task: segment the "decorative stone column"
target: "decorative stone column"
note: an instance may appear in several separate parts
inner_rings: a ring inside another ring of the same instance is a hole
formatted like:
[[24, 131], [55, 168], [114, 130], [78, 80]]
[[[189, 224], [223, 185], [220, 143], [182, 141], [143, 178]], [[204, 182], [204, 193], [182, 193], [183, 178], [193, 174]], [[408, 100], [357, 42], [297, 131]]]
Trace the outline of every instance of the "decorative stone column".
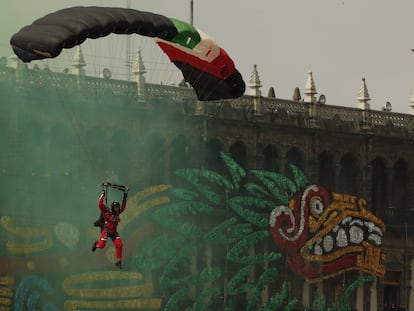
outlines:
[[84, 59], [82, 51], [80, 46], [78, 44], [75, 49], [75, 53], [72, 62], [71, 67], [72, 65], [72, 69], [71, 73], [76, 76], [77, 90], [78, 88], [79, 93], [81, 93], [85, 76], [86, 74], [84, 67], [86, 67], [86, 63]]
[[308, 122], [309, 120], [308, 126], [312, 128], [320, 127], [318, 126], [317, 117], [317, 108], [319, 103], [317, 101], [316, 94], [319, 94], [316, 90], [315, 82], [314, 81], [312, 72], [310, 71], [305, 85], [304, 96], [304, 102], [308, 104]]
[[368, 117], [368, 112], [370, 109], [370, 104], [367, 102], [371, 99], [370, 98], [366, 84], [365, 79], [366, 78], [362, 78], [362, 80], [359, 91], [359, 94], [357, 98], [358, 102], [358, 108], [361, 109], [362, 117], [362, 121], [361, 128], [365, 130], [370, 129], [370, 127]]
[[315, 95], [319, 93], [316, 90], [315, 81], [314, 83], [313, 74], [311, 70], [308, 74], [307, 80], [305, 85], [304, 96], [304, 102], [309, 103], [315, 103], [317, 100]]
[[140, 102], [145, 102], [146, 100], [146, 83], [145, 76], [146, 72], [147, 72], [145, 68], [140, 50], [138, 50], [135, 60], [134, 65], [133, 71], [131, 72], [135, 75], [136, 89], [139, 103]]
[[261, 92], [260, 88], [262, 87], [261, 83], [257, 69], [256, 63], [253, 67], [253, 71], [252, 71], [248, 86], [248, 90], [247, 94], [253, 96], [254, 96], [253, 103], [253, 113], [256, 114], [260, 115], [264, 112], [262, 110], [261, 99]]

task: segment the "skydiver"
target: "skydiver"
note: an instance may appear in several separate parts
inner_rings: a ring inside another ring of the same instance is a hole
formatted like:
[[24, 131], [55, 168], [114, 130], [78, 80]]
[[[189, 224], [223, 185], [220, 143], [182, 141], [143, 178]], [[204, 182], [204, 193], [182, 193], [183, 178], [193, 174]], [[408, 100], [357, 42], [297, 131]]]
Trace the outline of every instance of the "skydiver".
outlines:
[[120, 220], [119, 215], [125, 210], [127, 201], [127, 194], [128, 190], [126, 187], [123, 191], [123, 200], [121, 204], [115, 201], [111, 203], [111, 207], [109, 210], [104, 203], [104, 199], [106, 194], [105, 189], [103, 189], [98, 201], [98, 206], [100, 210], [101, 214], [100, 218], [95, 222], [95, 226], [102, 217], [103, 223], [97, 225], [101, 227], [101, 233], [98, 241], [93, 242], [92, 251], [94, 251], [98, 248], [105, 248], [107, 238], [110, 237], [115, 245], [116, 255], [116, 261], [115, 265], [122, 270], [122, 248], [123, 244], [121, 239], [117, 231], [117, 227]]

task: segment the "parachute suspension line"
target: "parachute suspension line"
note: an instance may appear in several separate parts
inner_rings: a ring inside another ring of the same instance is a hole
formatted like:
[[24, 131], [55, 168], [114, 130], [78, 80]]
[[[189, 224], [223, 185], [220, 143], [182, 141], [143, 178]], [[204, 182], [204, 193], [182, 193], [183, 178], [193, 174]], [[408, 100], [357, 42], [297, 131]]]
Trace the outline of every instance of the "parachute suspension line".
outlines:
[[74, 130], [78, 140], [81, 148], [86, 156], [88, 162], [94, 173], [96, 179], [98, 180], [102, 180], [102, 176], [98, 173], [98, 169], [93, 158], [93, 156], [87, 146], [83, 138], [85, 136], [80, 132], [84, 132], [81, 128], [82, 126], [78, 116], [73, 112], [69, 112], [71, 111], [66, 107], [64, 103], [62, 103], [62, 105], [66, 113], [71, 116], [70, 122]]
[[[64, 79], [59, 78], [59, 74], [55, 74], [60, 70], [52, 70], [57, 68], [56, 59], [48, 59], [47, 63], [52, 65], [47, 72], [49, 77], [48, 80], [54, 83], [57, 81], [61, 84], [53, 88], [64, 114], [67, 116], [64, 118], [70, 122], [65, 122], [69, 127], [80, 148], [79, 150], [84, 157], [94, 176], [98, 182], [101, 182], [109, 177], [100, 167], [96, 160], [97, 155], [93, 148], [91, 148], [87, 137], [85, 136], [86, 130], [79, 114], [73, 107], [73, 103], [70, 102], [71, 96], [65, 93], [65, 90], [70, 90], [70, 86], [72, 79], [76, 80], [76, 75], [65, 76]], [[70, 57], [69, 53], [65, 53], [65, 62], [70, 64]], [[90, 49], [97, 45], [91, 45], [86, 49]], [[93, 100], [95, 99], [90, 97], [89, 100]], [[44, 83], [44, 81], [39, 81], [39, 83]], [[61, 58], [59, 62], [63, 62]], [[75, 88], [72, 92], [76, 92]], [[76, 86], [76, 83], [72, 84]]]
[[[23, 28], [11, 38], [10, 42], [16, 55], [23, 61], [28, 62], [32, 60], [57, 57], [61, 52], [63, 47], [71, 47], [74, 43], [74, 39], [79, 38], [79, 43], [86, 39], [83, 34], [88, 34], [88, 38], [106, 37], [109, 31], [116, 34], [126, 33], [131, 34], [136, 33], [146, 37], [158, 37], [165, 41], [158, 43], [164, 45], [163, 49], [172, 61], [183, 62], [186, 66], [185, 70], [197, 69], [202, 73], [204, 64], [208, 67], [205, 71], [206, 75], [202, 74], [201, 77], [188, 77], [187, 81], [195, 90], [199, 100], [216, 100], [239, 97], [244, 93], [245, 84], [240, 74], [235, 68], [231, 59], [226, 53], [220, 53], [214, 57], [214, 63], [204, 58], [204, 52], [208, 53], [208, 47], [202, 48], [200, 52], [193, 49], [193, 43], [198, 44], [199, 40], [204, 40], [208, 37], [201, 36], [189, 45], [182, 41], [188, 28], [198, 38], [197, 30], [187, 23], [154, 13], [128, 9], [104, 7], [74, 7], [58, 11], [38, 19], [33, 24]], [[222, 66], [229, 66], [225, 75], [222, 74]], [[216, 49], [222, 49], [211, 40]], [[180, 43], [181, 47], [174, 46], [174, 43]], [[226, 87], [219, 87], [223, 82]], [[72, 33], [75, 28], [77, 33]], [[195, 78], [198, 83], [193, 83]], [[189, 72], [183, 72], [185, 76]], [[94, 20], [93, 16], [99, 17]], [[202, 80], [206, 76], [206, 81]], [[210, 96], [206, 96], [207, 91]]]
[[105, 186], [105, 204], [108, 208], [108, 186], [105, 182], [103, 185], [104, 188]]
[[100, 185], [102, 185], [102, 189], [105, 189], [105, 204], [108, 209], [110, 208], [108, 204], [108, 198], [110, 195], [110, 189], [117, 190], [125, 192], [129, 192], [128, 187], [127, 187], [123, 185], [112, 184], [109, 182], [104, 182]]
[[122, 80], [130, 81], [132, 77], [131, 75], [132, 71], [133, 65], [131, 58], [131, 36], [119, 36], [112, 34], [108, 37], [111, 44], [109, 44], [109, 52], [110, 56], [109, 58], [111, 61], [110, 66], [116, 69], [114, 73], [118, 76], [122, 77], [121, 81]]
[[193, 27], [194, 22], [193, 24], [194, 12], [194, 5], [193, 0], [190, 0], [190, 23]]
[[[62, 84], [54, 88], [56, 93], [60, 100], [59, 101], [64, 112], [68, 116], [69, 124], [73, 131], [78, 142], [80, 147], [85, 155], [86, 158], [90, 165], [97, 180], [102, 180], [102, 176], [98, 175], [98, 170], [93, 159], [91, 152], [87, 147], [87, 142], [86, 144], [83, 138], [84, 131], [78, 116], [68, 107], [69, 105], [67, 101], [70, 96], [65, 95], [63, 92], [58, 90], [64, 88], [63, 82], [64, 81], [58, 78], [56, 80], [61, 82]], [[49, 78], [51, 82], [55, 80], [54, 74], [55, 75], [52, 71], [49, 71]], [[68, 89], [66, 85], [66, 89]]]
[[167, 54], [161, 50], [157, 44], [155, 43], [153, 38], [139, 37], [139, 45], [138, 49], [140, 50], [142, 55], [145, 60], [145, 66], [147, 70], [147, 74], [146, 78], [147, 82], [152, 83], [158, 83], [167, 85], [175, 81], [179, 84], [183, 78], [182, 73], [177, 71], [182, 70], [172, 63]]
[[[131, 51], [131, 40], [130, 36], [126, 36], [126, 71], [127, 69], [126, 75], [126, 79], [127, 81], [131, 81], [131, 76], [133, 65], [132, 66]], [[126, 5], [127, 9], [131, 9], [131, 0], [127, 0], [127, 1]]]

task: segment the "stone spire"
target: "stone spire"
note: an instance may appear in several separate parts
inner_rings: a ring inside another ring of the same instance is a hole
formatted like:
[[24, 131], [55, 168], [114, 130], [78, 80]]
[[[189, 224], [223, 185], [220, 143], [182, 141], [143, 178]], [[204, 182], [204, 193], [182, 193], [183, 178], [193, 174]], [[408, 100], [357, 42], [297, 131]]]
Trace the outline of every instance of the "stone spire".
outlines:
[[358, 102], [358, 108], [359, 108], [363, 110], [369, 110], [370, 108], [370, 106], [368, 102], [370, 99], [370, 98], [365, 80], [365, 78], [362, 78], [362, 81], [360, 86], [359, 93], [357, 98]]
[[275, 92], [274, 87], [270, 87], [268, 92], [268, 96], [266, 97], [272, 98], [276, 98], [276, 96]]
[[261, 92], [260, 88], [262, 87], [261, 83], [257, 69], [257, 65], [256, 64], [253, 66], [253, 70], [249, 81], [248, 88], [249, 86], [248, 95], [259, 97], [261, 96]]
[[79, 45], [75, 47], [75, 52], [71, 66], [72, 66], [72, 74], [80, 76], [85, 76], [85, 70], [83, 67], [87, 66], [86, 65], [80, 45]]
[[314, 81], [312, 72], [310, 71], [305, 85], [304, 96], [304, 102], [312, 103], [316, 102], [316, 96], [315, 96], [317, 93]]
[[134, 65], [132, 72], [135, 76], [135, 81], [137, 85], [137, 94], [140, 101], [145, 101], [145, 95], [146, 97], [145, 89], [145, 85], [146, 81], [144, 76], [147, 72], [145, 68], [140, 50], [138, 50], [137, 53], [135, 60]]
[[138, 76], [142, 76], [146, 73], [147, 73], [146, 69], [144, 65], [141, 53], [140, 49], [139, 51], [138, 49], [137, 54], [134, 62], [134, 66], [132, 72], [133, 73]]
[[296, 101], [300, 101], [302, 99], [301, 96], [299, 87], [295, 87], [292, 97], [292, 100]]

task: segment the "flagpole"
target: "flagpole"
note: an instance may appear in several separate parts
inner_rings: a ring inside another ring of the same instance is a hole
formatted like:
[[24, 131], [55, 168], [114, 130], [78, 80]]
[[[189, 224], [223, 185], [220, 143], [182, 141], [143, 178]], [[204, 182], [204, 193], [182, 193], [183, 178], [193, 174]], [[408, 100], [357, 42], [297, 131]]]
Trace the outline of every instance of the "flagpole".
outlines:
[[[130, 36], [126, 36], [126, 58], [127, 76], [126, 78], [128, 82], [129, 81], [131, 80], [132, 65], [131, 54], [131, 41]], [[131, 0], [127, 0], [127, 4], [126, 2], [127, 9], [130, 9], [131, 7]]]
[[193, 0], [190, 0], [190, 23], [193, 27], [193, 21], [194, 5]]

